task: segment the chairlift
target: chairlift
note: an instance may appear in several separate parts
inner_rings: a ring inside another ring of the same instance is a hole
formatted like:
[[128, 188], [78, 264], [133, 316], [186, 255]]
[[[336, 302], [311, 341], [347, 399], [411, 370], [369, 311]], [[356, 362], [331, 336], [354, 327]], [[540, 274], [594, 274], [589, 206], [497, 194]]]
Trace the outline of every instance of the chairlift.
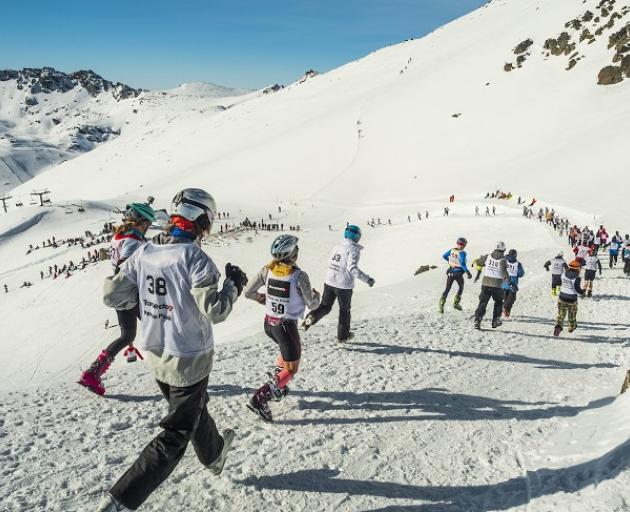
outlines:
[[85, 212], [85, 210], [83, 206], [79, 206], [77, 209], [77, 211], [81, 213]]
[[15, 205], [17, 207], [22, 207], [23, 205], [22, 201], [18, 201]]

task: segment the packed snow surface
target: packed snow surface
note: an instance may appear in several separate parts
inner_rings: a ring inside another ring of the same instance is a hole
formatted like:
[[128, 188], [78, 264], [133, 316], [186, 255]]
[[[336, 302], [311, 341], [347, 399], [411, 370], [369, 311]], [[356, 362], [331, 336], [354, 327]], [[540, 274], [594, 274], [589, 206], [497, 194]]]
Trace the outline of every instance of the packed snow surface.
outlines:
[[[219, 226], [263, 219], [300, 228], [300, 264], [320, 291], [330, 248], [341, 239], [347, 220], [363, 228], [361, 267], [377, 280], [373, 289], [358, 283], [353, 300], [353, 341], [342, 345], [336, 341], [336, 311], [303, 335], [303, 360], [288, 397], [272, 406], [277, 423], [266, 425], [244, 407], [248, 394], [264, 382], [278, 350], [263, 333], [263, 307], [241, 297], [227, 321], [216, 328], [217, 352], [209, 387], [209, 410], [220, 428], [235, 427], [238, 438], [221, 477], [212, 477], [189, 452], [168, 480], [150, 497], [141, 510], [316, 511], [626, 511], [630, 502], [630, 395], [617, 396], [627, 368], [629, 279], [602, 254], [603, 274], [595, 283], [594, 298], [580, 300], [577, 332], [553, 338], [556, 308], [543, 263], [568, 245], [547, 224], [523, 218], [517, 196], [550, 208], [579, 226], [605, 224], [609, 233], [628, 231], [626, 141], [630, 126], [630, 81], [606, 87], [595, 84], [607, 51], [607, 36], [585, 47], [585, 57], [569, 72], [560, 61], [540, 56], [545, 38], [558, 36], [567, 21], [600, 2], [505, 0], [492, 3], [420, 40], [389, 47], [339, 69], [267, 95], [251, 94], [247, 100], [216, 113], [196, 111], [175, 105], [86, 154], [42, 174], [12, 192], [27, 204], [0, 214], [0, 282], [0, 309], [5, 317], [0, 324], [0, 510], [89, 511], [157, 433], [167, 407], [146, 365], [117, 359], [105, 377], [106, 398], [95, 397], [75, 383], [81, 372], [118, 333], [114, 312], [101, 305], [102, 280], [112, 272], [109, 262], [92, 263], [68, 276], [48, 277], [48, 266], [80, 262], [86, 253], [107, 245], [42, 247], [47, 239], [67, 240], [121, 219], [113, 210], [152, 194], [163, 209], [180, 187], [196, 186], [208, 189], [231, 219], [218, 221], [204, 248], [220, 268], [232, 261], [252, 276], [269, 260], [268, 247], [277, 233], [234, 230], [222, 234]], [[444, 316], [436, 312], [447, 269], [440, 257], [460, 235], [467, 237], [469, 260], [492, 250], [498, 239], [517, 249], [526, 272], [511, 318], [498, 329], [473, 330], [471, 320], [480, 286], [466, 280], [462, 313], [452, 309], [452, 291]], [[530, 37], [536, 45], [524, 67], [509, 73], [502, 70], [515, 45]], [[51, 188], [51, 207], [28, 206], [31, 188]], [[512, 191], [512, 200], [483, 200], [486, 191]], [[436, 270], [413, 276], [420, 265], [438, 265]], [[179, 93], [183, 101], [197, 101], [195, 94]], [[496, 215], [484, 216], [485, 207], [495, 205]], [[372, 229], [366, 222], [374, 217], [382, 222]]]

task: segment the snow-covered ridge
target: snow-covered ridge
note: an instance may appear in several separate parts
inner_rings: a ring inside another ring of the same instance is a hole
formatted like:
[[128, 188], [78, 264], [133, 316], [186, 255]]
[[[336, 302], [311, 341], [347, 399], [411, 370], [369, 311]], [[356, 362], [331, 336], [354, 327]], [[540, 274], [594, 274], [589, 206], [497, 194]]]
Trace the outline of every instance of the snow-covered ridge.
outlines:
[[188, 111], [205, 112], [221, 111], [217, 104], [227, 101], [229, 105], [242, 99], [229, 100], [246, 95], [249, 91], [228, 88], [211, 84], [185, 84], [170, 91], [150, 92], [132, 88], [124, 84], [112, 82], [89, 70], [65, 73], [47, 67], [16, 70], [0, 70], [0, 193], [26, 182], [39, 173], [91, 150], [101, 143], [106, 142], [137, 126], [147, 126], [156, 118], [173, 118]]
[[[140, 185], [154, 183], [154, 195], [169, 199], [177, 176], [209, 188], [222, 200], [256, 200], [277, 195], [277, 181], [268, 179], [269, 174], [292, 177], [282, 183], [286, 196], [359, 206], [417, 201], [419, 197], [444, 197], [456, 189], [480, 192], [504, 188], [542, 199], [544, 194], [566, 206], [582, 208], [585, 203], [598, 218], [617, 211], [616, 205], [626, 199], [622, 187], [613, 187], [607, 194], [593, 194], [588, 184], [605, 157], [608, 182], [624, 183], [627, 177], [625, 148], [630, 127], [630, 80], [605, 87], [597, 84], [598, 73], [614, 58], [608, 39], [620, 30], [623, 18], [584, 49], [584, 58], [568, 72], [570, 54], [565, 57], [532, 58], [544, 50], [545, 42], [565, 30], [565, 24], [589, 11], [601, 13], [600, 0], [581, 2], [565, 0], [504, 0], [493, 2], [421, 38], [389, 46], [339, 68], [278, 89], [278, 94], [262, 94], [216, 118], [156, 119], [150, 135], [125, 136], [78, 161], [68, 162], [38, 178], [32, 185], [51, 188], [59, 199], [112, 199], [127, 193], [141, 193]], [[506, 73], [502, 66], [519, 42], [532, 39], [531, 56], [518, 72]], [[616, 0], [614, 13], [627, 13], [630, 0]], [[100, 169], [89, 185], [79, 178], [88, 170]], [[579, 187], [565, 185], [569, 176], [584, 185]], [[249, 184], [245, 189], [234, 189], [233, 181]]]
[[41, 68], [25, 68], [21, 70], [0, 70], [0, 81], [16, 80], [18, 90], [26, 89], [32, 94], [57, 92], [66, 93], [78, 86], [86, 90], [94, 97], [103, 92], [110, 92], [115, 99], [119, 100], [137, 96], [141, 93], [141, 89], [134, 89], [120, 82], [114, 83], [105, 79], [91, 70], [81, 70], [67, 74], [49, 67]]

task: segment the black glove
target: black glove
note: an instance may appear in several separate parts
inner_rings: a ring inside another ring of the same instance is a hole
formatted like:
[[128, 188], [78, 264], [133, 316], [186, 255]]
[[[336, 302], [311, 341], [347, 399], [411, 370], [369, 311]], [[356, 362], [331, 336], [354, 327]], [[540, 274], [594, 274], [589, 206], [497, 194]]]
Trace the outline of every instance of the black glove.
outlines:
[[367, 283], [369, 287], [373, 287], [375, 283], [375, 280], [373, 278], [369, 278], [367, 282]]
[[246, 274], [237, 266], [228, 263], [225, 268], [226, 278], [232, 280], [235, 285], [237, 289], [238, 296], [240, 296], [244, 287], [248, 281]]
[[467, 278], [470, 279], [472, 278], [472, 275], [470, 271], [466, 271]]

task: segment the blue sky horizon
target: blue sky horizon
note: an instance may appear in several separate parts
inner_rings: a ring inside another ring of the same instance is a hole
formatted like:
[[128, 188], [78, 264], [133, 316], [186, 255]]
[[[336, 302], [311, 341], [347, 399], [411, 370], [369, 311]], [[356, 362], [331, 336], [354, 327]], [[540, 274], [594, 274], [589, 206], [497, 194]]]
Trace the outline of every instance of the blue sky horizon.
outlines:
[[207, 82], [234, 87], [257, 89], [273, 83], [289, 83], [297, 79], [309, 68], [324, 72], [362, 57], [380, 48], [411, 38], [418, 38], [484, 4], [487, 0], [278, 0], [266, 4], [249, 0], [161, 0], [111, 1], [94, 6], [75, 0], [66, 0], [60, 8], [55, 1], [33, 0], [3, 6], [5, 21], [0, 37], [0, 69], [49, 66], [67, 72], [90, 68], [107, 79], [146, 89], [168, 89], [185, 82]]

